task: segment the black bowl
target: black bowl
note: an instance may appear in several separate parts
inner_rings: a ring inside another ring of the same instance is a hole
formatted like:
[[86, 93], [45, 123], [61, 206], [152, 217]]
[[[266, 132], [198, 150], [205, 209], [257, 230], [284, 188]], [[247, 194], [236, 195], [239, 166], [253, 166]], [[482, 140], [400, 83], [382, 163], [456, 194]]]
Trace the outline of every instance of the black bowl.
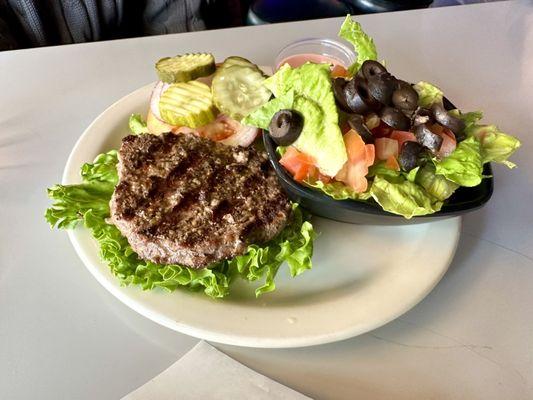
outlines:
[[281, 183], [291, 200], [296, 202], [313, 214], [319, 216], [342, 222], [358, 224], [397, 225], [423, 223], [461, 215], [480, 208], [491, 198], [493, 191], [492, 169], [489, 163], [484, 165], [483, 174], [489, 177], [482, 180], [481, 184], [472, 188], [460, 187], [450, 198], [446, 200], [440, 211], [430, 215], [416, 216], [410, 219], [385, 211], [375, 202], [364, 202], [352, 200], [336, 200], [319, 191], [296, 182], [279, 163], [276, 146], [268, 132], [263, 131], [263, 141], [271, 163]]

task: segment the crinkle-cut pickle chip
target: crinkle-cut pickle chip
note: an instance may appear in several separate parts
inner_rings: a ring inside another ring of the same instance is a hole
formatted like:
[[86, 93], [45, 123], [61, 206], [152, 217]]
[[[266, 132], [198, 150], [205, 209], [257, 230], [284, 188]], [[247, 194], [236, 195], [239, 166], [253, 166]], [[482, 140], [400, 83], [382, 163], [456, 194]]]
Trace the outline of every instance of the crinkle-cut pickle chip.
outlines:
[[214, 105], [210, 88], [206, 84], [196, 81], [189, 81], [172, 84], [165, 90], [161, 96], [159, 104], [160, 113], [163, 120], [170, 125], [179, 126], [186, 126], [192, 128], [196, 128], [204, 125], [210, 122], [215, 118], [216, 112]]
[[187, 53], [187, 54], [163, 58], [158, 61], [155, 66], [159, 79], [167, 83], [187, 82], [198, 78], [210, 75], [215, 72], [216, 69], [214, 56], [208, 53]]

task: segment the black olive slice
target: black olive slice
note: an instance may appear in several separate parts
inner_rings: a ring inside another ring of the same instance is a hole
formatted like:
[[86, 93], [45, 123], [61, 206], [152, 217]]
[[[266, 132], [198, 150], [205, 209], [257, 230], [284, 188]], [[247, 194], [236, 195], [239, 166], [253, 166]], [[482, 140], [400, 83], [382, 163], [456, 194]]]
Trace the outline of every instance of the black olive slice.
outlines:
[[419, 143], [433, 152], [438, 152], [441, 146], [443, 141], [442, 137], [432, 132], [426, 124], [420, 124], [415, 129], [415, 135], [418, 142]]
[[406, 112], [412, 114], [417, 107], [418, 101], [418, 96], [417, 92], [413, 89], [411, 85], [403, 81], [399, 81], [397, 89], [393, 92], [392, 97], [392, 102], [394, 106], [405, 113]]
[[369, 60], [364, 61], [356, 75], [358, 77], [364, 79], [368, 79], [371, 77], [379, 75], [387, 72], [386, 68], [377, 61]]
[[347, 85], [347, 81], [343, 78], [338, 77], [338, 78], [333, 79], [332, 84], [333, 91], [334, 93], [335, 99], [340, 108], [344, 110], [349, 112], [351, 110], [346, 100], [345, 86]]
[[[380, 109], [382, 106], [381, 102], [374, 97], [371, 93], [369, 89], [367, 81], [360, 79], [356, 79], [351, 80], [354, 82], [354, 87], [362, 101], [365, 103], [368, 108], [375, 111]], [[354, 112], [362, 114], [362, 112], [358, 112], [354, 110]]]
[[410, 122], [409, 118], [405, 116], [402, 112], [392, 107], [384, 107], [380, 112], [380, 117], [382, 121], [391, 127], [398, 130], [408, 130], [410, 126]]
[[367, 79], [368, 89], [371, 95], [382, 104], [386, 106], [390, 105], [392, 101], [392, 97], [393, 93], [397, 86], [395, 78], [391, 75], [387, 73], [382, 74], [373, 76]]
[[423, 146], [416, 142], [410, 141], [406, 141], [402, 146], [399, 156], [398, 161], [401, 167], [404, 171], [408, 172], [420, 165], [420, 155], [423, 150]]
[[373, 135], [366, 125], [364, 121], [364, 116], [357, 114], [352, 114], [348, 116], [347, 122], [350, 128], [356, 131], [361, 137], [363, 141], [367, 144], [374, 143], [374, 137]]
[[464, 121], [449, 114], [443, 106], [443, 105], [436, 103], [431, 106], [431, 112], [436, 121], [453, 132], [456, 135], [460, 135], [464, 129], [465, 125]]
[[360, 94], [358, 88], [358, 79], [352, 79], [345, 85], [344, 90], [344, 94], [347, 106], [349, 111], [360, 114], [363, 114], [369, 111], [370, 109]]
[[274, 115], [269, 125], [269, 133], [276, 144], [283, 146], [287, 146], [293, 143], [298, 139], [303, 127], [303, 118], [300, 113], [293, 110], [282, 109], [275, 114]]

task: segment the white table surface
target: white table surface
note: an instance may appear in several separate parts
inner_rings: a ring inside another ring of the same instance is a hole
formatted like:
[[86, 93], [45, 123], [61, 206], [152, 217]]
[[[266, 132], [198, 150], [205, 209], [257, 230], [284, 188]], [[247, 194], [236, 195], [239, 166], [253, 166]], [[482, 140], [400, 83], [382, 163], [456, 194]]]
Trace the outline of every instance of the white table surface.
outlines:
[[[514, 159], [520, 167], [512, 171], [495, 166], [495, 195], [486, 207], [465, 217], [458, 253], [444, 279], [424, 301], [402, 317], [371, 333], [339, 343], [310, 348], [283, 350], [253, 349], [216, 345], [223, 351], [248, 366], [312, 397], [330, 399], [533, 399], [533, 4], [527, 0], [364, 16], [358, 18], [376, 42], [381, 55], [395, 74], [409, 81], [422, 79], [442, 85], [451, 99], [464, 110], [484, 109], [487, 121], [497, 121], [502, 129], [521, 137], [523, 146]], [[342, 19], [314, 21], [7, 52], [0, 53], [0, 399], [115, 399], [128, 393], [168, 367], [198, 341], [159, 326], [128, 309], [96, 282], [76, 255], [64, 232], [50, 230], [42, 217], [48, 203], [44, 188], [59, 181], [69, 152], [85, 127], [112, 102], [154, 79], [153, 61], [163, 56], [191, 51], [211, 51], [220, 59], [236, 53], [268, 66], [281, 46], [302, 37], [335, 36]]]

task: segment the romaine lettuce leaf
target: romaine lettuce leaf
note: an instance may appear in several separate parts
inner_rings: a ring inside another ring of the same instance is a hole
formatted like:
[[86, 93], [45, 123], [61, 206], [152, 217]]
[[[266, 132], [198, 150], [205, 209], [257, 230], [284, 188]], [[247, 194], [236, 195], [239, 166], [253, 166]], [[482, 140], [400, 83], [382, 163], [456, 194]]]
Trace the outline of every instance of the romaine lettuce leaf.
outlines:
[[373, 165], [369, 167], [369, 172], [367, 176], [370, 177], [374, 177], [378, 175], [382, 177], [386, 177], [389, 182], [399, 182], [403, 181], [402, 175], [401, 175], [400, 171], [397, 171], [386, 166], [386, 161], [378, 161]]
[[411, 182], [416, 182], [416, 181], [420, 167], [419, 166], [410, 170], [409, 172], [405, 173], [404, 174], [406, 179]]
[[314, 233], [312, 226], [298, 206], [294, 203], [291, 219], [283, 231], [275, 238], [266, 244], [249, 246], [246, 253], [231, 260], [222, 261], [202, 269], [194, 269], [178, 265], [160, 265], [140, 259], [116, 227], [105, 222], [109, 215], [109, 202], [118, 179], [116, 167], [118, 159], [116, 150], [98, 156], [93, 164], [85, 164], [82, 168], [82, 183], [77, 185], [57, 185], [48, 190], [48, 195], [54, 202], [44, 215], [51, 227], [64, 228], [74, 228], [81, 223], [92, 232], [100, 247], [100, 256], [109, 266], [113, 274], [124, 284], [139, 284], [145, 291], [159, 287], [171, 291], [181, 287], [186, 287], [192, 290], [202, 289], [206, 295], [217, 299], [228, 295], [231, 282], [237, 278], [253, 281], [264, 278], [264, 283], [256, 289], [256, 296], [275, 289], [274, 279], [279, 268], [286, 260], [292, 276], [298, 275], [311, 267]]
[[419, 107], [428, 107], [435, 103], [442, 103], [443, 99], [443, 92], [437, 87], [427, 82], [421, 81], [413, 86], [419, 97], [418, 102]]
[[342, 25], [338, 34], [338, 36], [346, 40], [352, 44], [356, 52], [356, 60], [354, 64], [348, 68], [351, 74], [355, 74], [359, 69], [364, 61], [369, 60], [377, 60], [377, 50], [372, 38], [363, 31], [360, 23], [352, 20], [350, 15], [347, 15], [345, 20]]
[[476, 125], [478, 121], [482, 119], [484, 114], [480, 111], [476, 111], [464, 113], [457, 109], [449, 110], [449, 114], [458, 118], [462, 120], [465, 124], [465, 130], [467, 130], [474, 125]]
[[384, 210], [392, 213], [401, 215], [408, 219], [417, 216], [431, 214], [440, 210], [442, 206], [442, 202], [431, 196], [420, 186], [406, 179], [390, 181], [384, 176], [377, 175], [374, 178], [370, 191], [373, 198]]
[[503, 164], [510, 168], [516, 167], [516, 165], [508, 160], [508, 159], [521, 145], [520, 141], [516, 138], [505, 133], [499, 130], [497, 126], [493, 125], [478, 125], [474, 124], [465, 129], [465, 132], [467, 136], [476, 138], [480, 144], [481, 155], [483, 163], [492, 162], [498, 162]]
[[435, 172], [435, 166], [428, 164], [419, 170], [416, 176], [416, 182], [425, 189], [428, 194], [441, 201], [443, 201], [450, 197], [459, 186], [459, 185], [449, 180], [442, 175], [437, 175]]
[[352, 189], [341, 182], [331, 182], [326, 184], [318, 180], [314, 182], [304, 182], [308, 185], [323, 192], [327, 195], [331, 197], [336, 200], [344, 200], [348, 199], [357, 200], [366, 200], [371, 197], [369, 191], [362, 193], [357, 193]]
[[476, 186], [482, 181], [482, 168], [483, 164], [482, 160], [480, 144], [476, 138], [472, 136], [459, 143], [457, 147], [451, 155], [441, 160], [434, 160], [436, 170], [436, 174], [441, 175], [453, 182], [461, 186], [471, 187]]
[[254, 126], [263, 129], [268, 130], [271, 120], [275, 113], [283, 109], [290, 109], [293, 107], [294, 99], [294, 91], [291, 90], [279, 97], [272, 99], [255, 110], [243, 119], [242, 123], [245, 125]]
[[[275, 112], [283, 108], [293, 109], [302, 114], [304, 121], [302, 132], [293, 145], [300, 151], [314, 158], [317, 166], [322, 173], [329, 176], [335, 176], [347, 160], [346, 150], [338, 122], [338, 114], [331, 84], [329, 65], [308, 63], [296, 68], [291, 68], [287, 63], [263, 83], [273, 92], [276, 97], [245, 118], [244, 123], [250, 125], [265, 128]], [[293, 101], [290, 105], [291, 97]]]
[[478, 123], [482, 118], [484, 114], [480, 111], [462, 113], [458, 110], [451, 110], [449, 113], [454, 116], [461, 119], [465, 122], [465, 127], [464, 132], [466, 136], [473, 136], [479, 141], [481, 148], [482, 163], [493, 162], [498, 162], [512, 168], [517, 166], [507, 159], [522, 145], [518, 139], [503, 132], [496, 125], [483, 125]]

